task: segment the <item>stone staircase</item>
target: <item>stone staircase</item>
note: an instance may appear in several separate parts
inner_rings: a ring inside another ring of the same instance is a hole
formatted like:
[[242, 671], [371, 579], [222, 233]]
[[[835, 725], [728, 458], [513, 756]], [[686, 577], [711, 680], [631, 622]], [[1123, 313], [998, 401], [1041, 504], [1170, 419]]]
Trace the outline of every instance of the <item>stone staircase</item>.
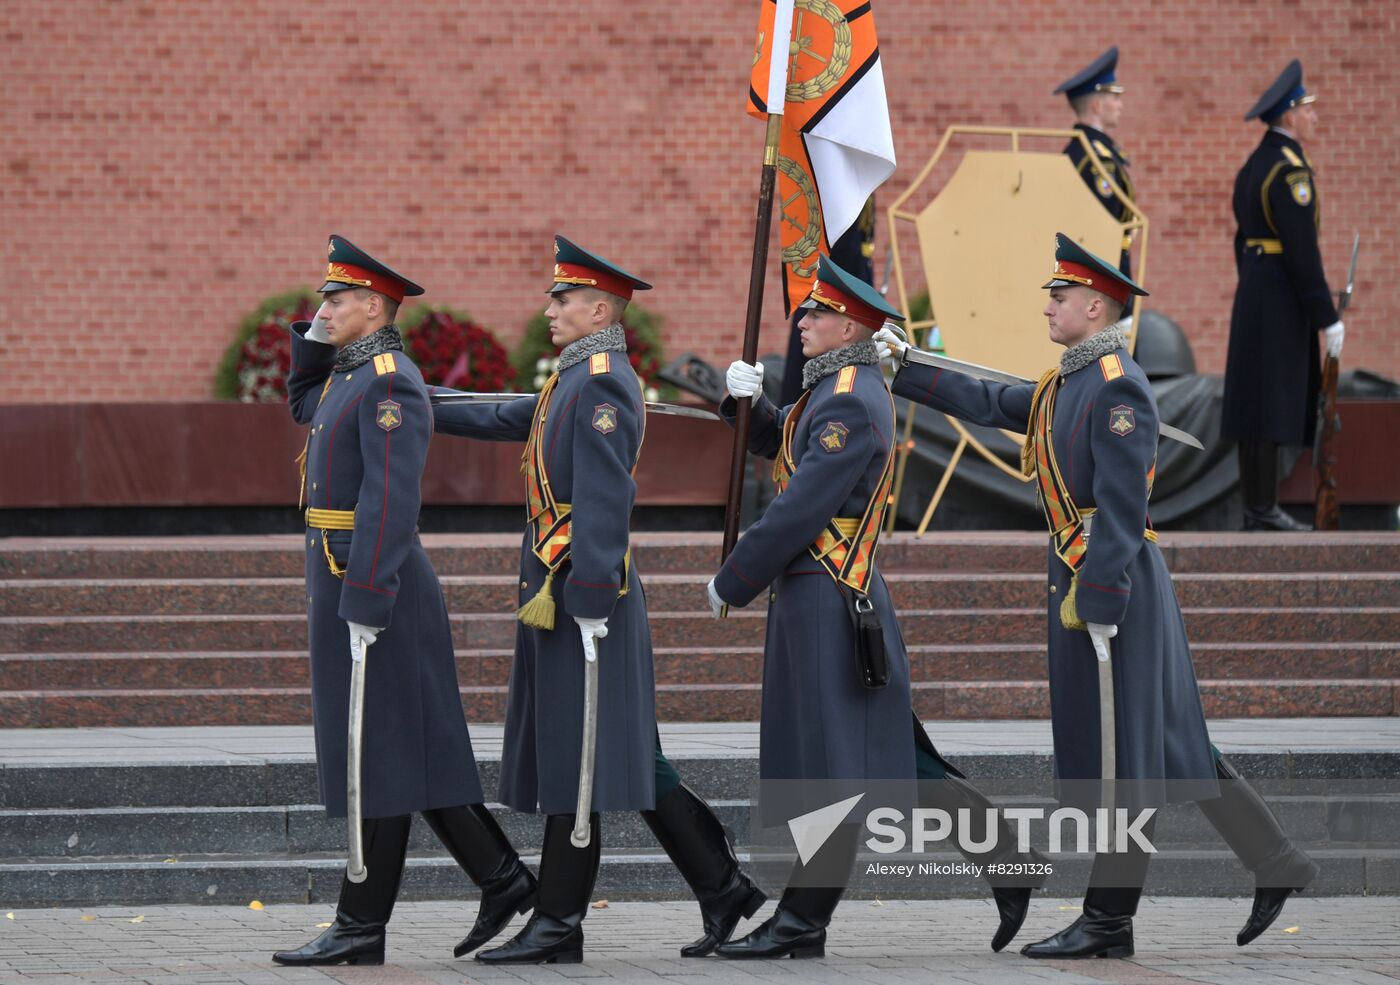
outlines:
[[[333, 902], [345, 863], [345, 826], [311, 803], [316, 786], [310, 731], [307, 727], [0, 730], [0, 908], [164, 903]], [[1388, 719], [1241, 720], [1212, 722], [1212, 736], [1268, 797], [1284, 826], [1323, 866], [1311, 892], [1320, 895], [1400, 893], [1400, 724]], [[688, 783], [714, 805], [744, 858], [754, 847], [749, 811], [758, 768], [755, 725], [662, 725], [662, 741]], [[1048, 725], [1040, 722], [940, 723], [929, 730], [943, 751], [994, 798], [1026, 803], [1025, 792], [1043, 788], [1051, 772]], [[1162, 852], [1150, 871], [1150, 894], [1250, 896], [1251, 881], [1193, 805], [1175, 805], [1164, 813], [1154, 840]], [[608, 814], [604, 820], [604, 859], [595, 897], [615, 899], [685, 899], [687, 889], [637, 814]], [[476, 892], [417, 818], [402, 899], [461, 899]], [[880, 883], [857, 882], [853, 896], [986, 898], [986, 887], [972, 875]], [[537, 864], [542, 819], [495, 807], [503, 828], [531, 865]], [[1046, 893], [1074, 898], [1088, 879], [1087, 857], [1060, 854]], [[479, 725], [472, 730], [485, 787], [496, 789], [501, 728]], [[790, 860], [752, 866], [770, 893], [782, 887]], [[935, 862], [961, 861], [945, 848], [919, 858]], [[866, 861], [907, 861], [911, 858], [867, 855]], [[1045, 849], [1044, 830], [1035, 829], [1035, 843]]]
[[[0, 540], [0, 723], [8, 727], [276, 725], [310, 722], [301, 538], [272, 537]], [[1400, 690], [1400, 537], [1388, 534], [1257, 535], [1164, 533], [1161, 543], [1182, 604], [1208, 716], [1383, 716], [1397, 714]], [[1045, 718], [1049, 711], [1044, 676], [1046, 538], [1036, 534], [943, 534], [887, 537], [879, 554], [912, 656], [916, 708], [925, 720]], [[662, 721], [753, 721], [759, 716], [764, 600], [719, 622], [709, 618], [702, 588], [717, 566], [718, 536], [709, 534], [637, 534], [633, 553], [646, 581], [656, 654], [657, 710]], [[519, 539], [513, 535], [425, 536], [451, 610], [462, 699], [470, 722], [500, 721], [511, 662]]]

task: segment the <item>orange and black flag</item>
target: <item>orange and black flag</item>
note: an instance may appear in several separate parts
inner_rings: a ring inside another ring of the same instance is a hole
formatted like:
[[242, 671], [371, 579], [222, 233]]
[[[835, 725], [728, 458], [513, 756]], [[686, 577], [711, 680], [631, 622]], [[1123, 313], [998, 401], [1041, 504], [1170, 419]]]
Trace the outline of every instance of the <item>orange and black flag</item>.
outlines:
[[[754, 51], [748, 113], [761, 119], [772, 113], [782, 113], [777, 188], [785, 310], [789, 313], [807, 296], [815, 279], [818, 258], [856, 220], [869, 196], [895, 169], [895, 156], [871, 2], [860, 0], [760, 0], [762, 6]], [[772, 61], [775, 47], [784, 55], [781, 64]]]

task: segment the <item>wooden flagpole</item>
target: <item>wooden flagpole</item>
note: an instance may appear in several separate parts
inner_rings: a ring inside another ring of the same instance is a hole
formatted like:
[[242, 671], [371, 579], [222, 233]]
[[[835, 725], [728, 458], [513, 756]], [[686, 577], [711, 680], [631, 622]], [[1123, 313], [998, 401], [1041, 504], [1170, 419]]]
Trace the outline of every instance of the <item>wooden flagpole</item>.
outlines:
[[[744, 362], [751, 364], [756, 362], [770, 233], [779, 139], [782, 119], [781, 114], [768, 114], [764, 159], [759, 191], [742, 357]], [[752, 403], [752, 398], [737, 401], [736, 418], [721, 560], [728, 557], [738, 539], [740, 512]]]
[[[768, 109], [763, 162], [758, 198], [742, 358], [744, 362], [752, 364], [756, 362], [771, 227], [772, 211], [787, 77], [788, 55], [793, 5], [791, 0], [776, 4], [769, 66]], [[737, 400], [734, 440], [722, 546], [721, 561], [729, 556], [737, 542], [752, 403], [750, 399]]]

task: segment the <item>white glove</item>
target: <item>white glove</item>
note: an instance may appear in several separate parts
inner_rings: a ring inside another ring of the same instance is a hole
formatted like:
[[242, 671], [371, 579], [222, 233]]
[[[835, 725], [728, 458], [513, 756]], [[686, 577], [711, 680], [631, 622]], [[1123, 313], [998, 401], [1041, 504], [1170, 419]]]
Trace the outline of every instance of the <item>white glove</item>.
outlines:
[[1110, 647], [1109, 640], [1116, 636], [1118, 631], [1118, 626], [1092, 623], [1087, 623], [1087, 629], [1097, 657], [1100, 662], [1108, 662], [1110, 658]]
[[331, 344], [331, 340], [325, 328], [326, 318], [323, 313], [325, 309], [325, 302], [316, 313], [303, 337], [309, 340], [324, 344]]
[[606, 637], [608, 633], [607, 618], [592, 618], [575, 616], [574, 619], [581, 633], [591, 635], [599, 639]]
[[[382, 628], [374, 628], [350, 621], [346, 621], [352, 645], [352, 653], [359, 653], [362, 659], [365, 650], [376, 641], [378, 633], [382, 631]], [[360, 645], [357, 649], [353, 644], [357, 637], [360, 641]]]
[[1338, 358], [1342, 351], [1345, 331], [1343, 321], [1338, 321], [1324, 329], [1323, 333], [1325, 338], [1326, 352], [1329, 357]]
[[880, 352], [881, 358], [891, 357], [898, 361], [902, 361], [907, 343], [900, 339], [887, 325], [876, 331], [872, 337], [877, 346], [877, 350], [884, 350]]
[[712, 614], [714, 618], [720, 618], [726, 604], [718, 594], [715, 584], [715, 580], [711, 578], [706, 587], [707, 595]]
[[761, 392], [764, 373], [764, 368], [762, 362], [751, 365], [741, 361], [733, 361], [726, 372], [726, 383], [729, 394], [737, 399], [752, 397]]

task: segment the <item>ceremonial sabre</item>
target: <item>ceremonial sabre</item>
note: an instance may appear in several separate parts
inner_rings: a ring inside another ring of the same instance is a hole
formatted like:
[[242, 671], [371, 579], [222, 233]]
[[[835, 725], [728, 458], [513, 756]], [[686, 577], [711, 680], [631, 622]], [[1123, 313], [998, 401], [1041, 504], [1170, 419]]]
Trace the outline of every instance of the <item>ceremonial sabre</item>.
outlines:
[[361, 771], [365, 677], [368, 646], [363, 645], [360, 637], [352, 635], [349, 642], [352, 660], [349, 705], [347, 772], [347, 814], [349, 853], [346, 876], [351, 883], [362, 883], [367, 877], [363, 840]]
[[[1101, 656], [1094, 646], [1098, 667], [1098, 679], [1100, 714], [1101, 792], [1102, 806], [1111, 807], [1114, 802], [1114, 785], [1116, 777], [1116, 718], [1115, 695], [1112, 667], [1112, 640], [1106, 637], [1103, 641], [1104, 652]], [[1094, 516], [1083, 516], [1083, 532], [1086, 549], [1089, 542]]]
[[1104, 645], [1109, 657], [1098, 661], [1098, 676], [1100, 699], [1101, 790], [1104, 802], [1102, 806], [1111, 807], [1114, 801], [1114, 784], [1116, 777], [1116, 724], [1114, 684], [1112, 666], [1112, 639], [1104, 639]]
[[[441, 405], [460, 403], [507, 403], [516, 400], [534, 397], [535, 394], [513, 393], [475, 392], [458, 391], [438, 387], [430, 394], [430, 404]], [[702, 408], [669, 403], [646, 401], [645, 408], [648, 413], [705, 420], [720, 421], [720, 415]]]
[[[1007, 372], [942, 356], [915, 348], [911, 345], [904, 350], [903, 361], [952, 370], [974, 378], [1014, 385], [1035, 382]], [[1191, 434], [1175, 427], [1159, 422], [1160, 435], [1177, 441], [1199, 450], [1204, 450], [1201, 442]]]
[[571, 843], [578, 848], [585, 848], [590, 844], [591, 836], [590, 819], [595, 770], [598, 709], [598, 659], [596, 639], [589, 631], [581, 629], [585, 666], [585, 683], [584, 706], [579, 772], [578, 792], [574, 828], [570, 836]]

